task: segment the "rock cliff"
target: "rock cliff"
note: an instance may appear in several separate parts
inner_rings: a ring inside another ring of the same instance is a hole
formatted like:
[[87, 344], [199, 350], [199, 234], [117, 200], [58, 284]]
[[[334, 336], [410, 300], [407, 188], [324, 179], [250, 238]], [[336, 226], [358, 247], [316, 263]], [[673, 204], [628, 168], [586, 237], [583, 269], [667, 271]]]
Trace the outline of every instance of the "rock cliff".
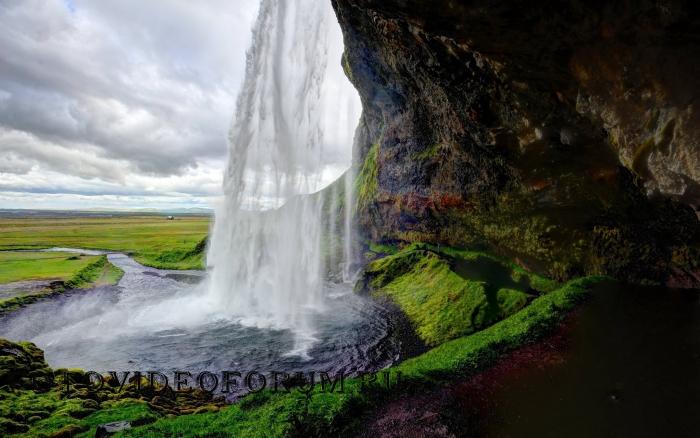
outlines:
[[700, 224], [695, 210], [700, 206], [700, 117], [695, 109], [700, 69], [700, 15], [693, 15], [690, 2], [571, 1], [567, 2], [408, 0], [332, 0], [345, 40], [344, 69], [361, 96], [364, 111], [356, 134], [357, 218], [367, 242], [424, 242], [486, 249], [512, 258], [522, 265], [563, 280], [581, 274], [606, 274], [632, 281], [696, 288], [700, 283]]

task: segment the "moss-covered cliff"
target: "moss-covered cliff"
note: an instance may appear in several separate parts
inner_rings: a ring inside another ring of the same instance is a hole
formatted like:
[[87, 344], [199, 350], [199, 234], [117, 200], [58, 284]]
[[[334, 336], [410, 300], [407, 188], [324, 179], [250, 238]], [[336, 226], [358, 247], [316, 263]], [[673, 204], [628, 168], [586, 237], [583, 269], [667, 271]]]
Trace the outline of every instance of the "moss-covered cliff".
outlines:
[[516, 259], [520, 264], [560, 279], [586, 274], [606, 274], [637, 282], [656, 282], [685, 287], [700, 286], [700, 225], [694, 208], [700, 205], [700, 150], [698, 133], [700, 122], [693, 108], [699, 90], [695, 79], [700, 68], [700, 23], [686, 2], [554, 2], [410, 0], [332, 0], [346, 40], [342, 67], [361, 95], [364, 110], [356, 139], [355, 164], [358, 174], [357, 217], [366, 240], [373, 242], [431, 242], [463, 247], [481, 247]]

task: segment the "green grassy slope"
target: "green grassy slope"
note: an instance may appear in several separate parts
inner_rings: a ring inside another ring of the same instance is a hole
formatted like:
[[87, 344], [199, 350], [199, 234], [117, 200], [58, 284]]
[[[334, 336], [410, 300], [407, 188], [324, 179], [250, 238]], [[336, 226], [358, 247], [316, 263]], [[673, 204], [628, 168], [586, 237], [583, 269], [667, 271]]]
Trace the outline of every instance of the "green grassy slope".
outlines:
[[555, 283], [511, 265], [487, 254], [443, 248], [422, 244], [413, 244], [394, 254], [372, 262], [366, 268], [363, 280], [360, 285], [367, 289], [376, 297], [384, 297], [397, 304], [413, 323], [420, 338], [429, 345], [434, 346], [451, 339], [478, 331], [520, 310], [535, 297], [556, 287]]

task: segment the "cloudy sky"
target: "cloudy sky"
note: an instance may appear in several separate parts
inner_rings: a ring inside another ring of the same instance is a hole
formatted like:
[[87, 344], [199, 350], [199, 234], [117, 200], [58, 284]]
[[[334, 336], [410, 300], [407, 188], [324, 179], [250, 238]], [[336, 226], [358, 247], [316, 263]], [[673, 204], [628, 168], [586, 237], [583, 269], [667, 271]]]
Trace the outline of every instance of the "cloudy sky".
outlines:
[[258, 0], [209, 0], [205, 1], [147, 0], [82, 1], [78, 0], [0, 0], [0, 203], [0, 208], [167, 208], [211, 206], [220, 195], [227, 150], [227, 134], [245, 67], [245, 54], [258, 7]]

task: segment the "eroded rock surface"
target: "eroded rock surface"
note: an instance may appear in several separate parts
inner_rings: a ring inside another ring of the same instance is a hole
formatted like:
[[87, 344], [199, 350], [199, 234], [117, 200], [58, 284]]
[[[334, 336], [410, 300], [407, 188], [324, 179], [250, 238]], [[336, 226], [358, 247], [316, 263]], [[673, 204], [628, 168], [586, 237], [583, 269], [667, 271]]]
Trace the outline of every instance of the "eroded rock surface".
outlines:
[[688, 2], [577, 2], [560, 3], [509, 1], [332, 0], [347, 44], [342, 66], [362, 97], [364, 111], [357, 133], [355, 157], [358, 174], [358, 216], [364, 236], [371, 241], [419, 241], [485, 248], [517, 259], [520, 264], [561, 279], [587, 273], [606, 274], [637, 282], [659, 282], [685, 287], [700, 286], [700, 226], [694, 209], [700, 205], [700, 121], [694, 109], [700, 69], [700, 22]]

